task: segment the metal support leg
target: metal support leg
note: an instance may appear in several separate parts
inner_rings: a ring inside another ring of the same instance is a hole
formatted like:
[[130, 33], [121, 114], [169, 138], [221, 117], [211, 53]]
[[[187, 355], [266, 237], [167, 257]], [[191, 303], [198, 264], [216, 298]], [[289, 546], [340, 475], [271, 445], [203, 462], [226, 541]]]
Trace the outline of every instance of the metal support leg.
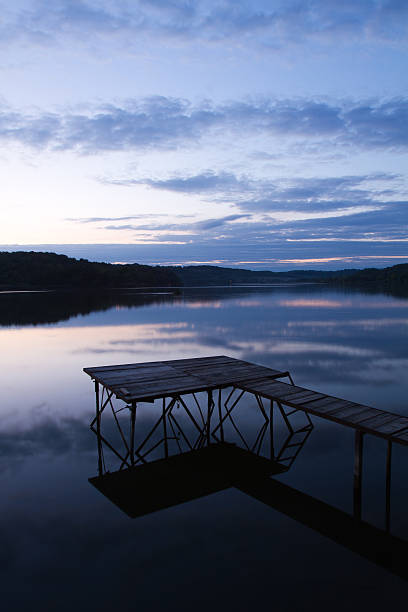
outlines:
[[166, 415], [166, 411], [165, 398], [163, 398], [162, 414], [163, 424], [164, 447], [164, 449], [165, 458], [168, 458], [168, 445], [167, 432]]
[[136, 403], [137, 402], [133, 401], [131, 407], [131, 420], [130, 443], [130, 459], [132, 467], [135, 463], [135, 454], [134, 450], [135, 440], [135, 432], [136, 410]]
[[277, 401], [278, 402], [276, 402], [287, 427], [291, 435], [292, 434], [294, 433], [294, 430], [287, 416], [281, 403]]
[[212, 408], [213, 403], [212, 396], [212, 390], [208, 391], [208, 399], [207, 420], [207, 426], [206, 430], [207, 438], [207, 443], [208, 447], [210, 445], [211, 437], [211, 432], [210, 427]]
[[99, 390], [99, 384], [96, 380], [95, 383], [96, 407], [96, 416], [97, 436], [98, 458], [98, 470], [99, 476], [103, 476], [103, 462], [102, 451], [101, 428], [101, 415], [100, 411]]
[[355, 435], [355, 450], [354, 473], [353, 500], [354, 518], [361, 521], [362, 484], [362, 474], [363, 452], [363, 432], [356, 430]]
[[391, 488], [391, 470], [392, 448], [392, 442], [388, 439], [387, 448], [386, 473], [386, 498], [385, 521], [385, 528], [388, 534], [390, 532], [391, 508], [390, 504]]
[[222, 389], [219, 389], [218, 396], [218, 408], [220, 427], [220, 433], [221, 441], [224, 442], [224, 432], [222, 420]]
[[274, 441], [273, 420], [273, 416], [274, 404], [273, 400], [270, 400], [270, 413], [269, 418], [270, 440], [270, 458], [272, 462], [275, 458], [274, 445]]

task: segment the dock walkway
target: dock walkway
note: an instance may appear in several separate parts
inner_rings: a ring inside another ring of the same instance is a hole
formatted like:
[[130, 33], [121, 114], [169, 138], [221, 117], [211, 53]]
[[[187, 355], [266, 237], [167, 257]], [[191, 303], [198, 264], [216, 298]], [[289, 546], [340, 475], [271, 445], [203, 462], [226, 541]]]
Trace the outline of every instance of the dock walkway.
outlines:
[[251, 380], [236, 384], [240, 389], [290, 407], [330, 421], [390, 440], [408, 446], [408, 417], [374, 408], [364, 405], [282, 382], [272, 381], [268, 379]]

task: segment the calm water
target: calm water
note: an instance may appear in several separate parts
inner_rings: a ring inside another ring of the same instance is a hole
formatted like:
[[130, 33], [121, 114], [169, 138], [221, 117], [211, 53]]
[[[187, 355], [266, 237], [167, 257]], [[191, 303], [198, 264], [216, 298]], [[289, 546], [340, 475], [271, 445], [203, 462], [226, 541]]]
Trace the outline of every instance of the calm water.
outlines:
[[[296, 384], [391, 411], [408, 415], [408, 300], [379, 294], [349, 293], [310, 285], [299, 287], [189, 289], [176, 296], [161, 289], [149, 294], [133, 291], [102, 295], [0, 293], [1, 381], [0, 462], [1, 502], [0, 544], [1, 594], [4, 610], [115, 610], [203, 610], [210, 609], [339, 610], [365, 608], [375, 610], [407, 602], [408, 583], [284, 514], [234, 488], [132, 520], [89, 484], [88, 478], [97, 474], [96, 442], [88, 427], [94, 412], [94, 387], [82, 367], [223, 354], [291, 372]], [[315, 427], [294, 464], [278, 480], [348, 513], [352, 513], [353, 458], [353, 431], [315, 418]], [[384, 527], [386, 442], [366, 435], [364, 448], [363, 519], [380, 528]], [[393, 446], [391, 533], [408, 540], [408, 447]], [[249, 407], [241, 416], [242, 427], [251, 430], [256, 413]], [[152, 422], [148, 405], [141, 421], [146, 427]], [[284, 423], [276, 420], [277, 435], [284, 430]]]

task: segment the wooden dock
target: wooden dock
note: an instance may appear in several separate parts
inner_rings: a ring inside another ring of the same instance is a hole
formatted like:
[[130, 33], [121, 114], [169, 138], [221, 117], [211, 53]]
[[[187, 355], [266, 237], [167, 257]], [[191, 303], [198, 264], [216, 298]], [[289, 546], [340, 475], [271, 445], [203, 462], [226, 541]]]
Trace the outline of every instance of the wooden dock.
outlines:
[[[354, 489], [354, 516], [361, 518], [363, 439], [366, 433], [387, 440], [386, 473], [387, 522], [389, 522], [389, 505], [391, 481], [391, 456], [393, 443], [408, 445], [408, 417], [329, 395], [295, 385], [289, 373], [225, 356], [210, 357], [84, 368], [85, 372], [95, 381], [96, 413], [90, 427], [97, 437], [98, 451], [98, 471], [100, 477], [107, 473], [103, 450], [107, 447], [119, 462], [119, 471], [147, 463], [148, 456], [157, 458], [157, 449], [161, 448], [165, 459], [172, 455], [175, 443], [179, 453], [199, 450], [212, 444], [228, 442], [223, 430], [232, 426], [246, 450], [259, 456], [269, 435], [268, 461], [281, 462], [288, 469], [301, 451], [313, 427], [311, 416], [321, 418], [355, 430]], [[255, 398], [263, 422], [253, 445], [249, 445], [235, 424], [232, 413], [246, 393]], [[153, 403], [157, 400], [161, 401], [160, 416], [145, 437], [136, 443], [136, 414], [143, 403]], [[120, 449], [102, 431], [102, 413], [109, 407], [123, 443]], [[279, 452], [274, 452], [274, 409], [280, 413], [290, 435]], [[127, 432], [117, 415], [126, 408], [131, 417]], [[302, 413], [307, 420], [304, 425], [295, 429], [291, 424]], [[182, 426], [179, 407], [188, 422], [188, 431]], [[118, 409], [113, 405], [114, 400], [122, 405]], [[288, 449], [292, 454], [284, 456]]]
[[[330, 421], [404, 445], [408, 445], [408, 417], [328, 395], [323, 393], [293, 385], [288, 371], [281, 371], [225, 356], [210, 357], [84, 368], [85, 372], [117, 398], [131, 405], [141, 402], [150, 402], [162, 398], [174, 398], [189, 394], [231, 387], [274, 402], [280, 407], [286, 406]], [[288, 378], [290, 382], [282, 382], [281, 378]], [[228, 413], [222, 419], [228, 418]]]
[[[408, 544], [390, 536], [391, 451], [393, 443], [408, 445], [408, 417], [332, 396], [295, 385], [289, 372], [273, 369], [225, 356], [210, 357], [83, 368], [95, 383], [96, 413], [90, 427], [96, 435], [98, 447], [98, 476], [88, 479], [95, 487], [130, 516], [136, 517], [210, 494], [233, 486], [305, 524], [367, 558], [386, 567], [398, 575], [408, 578], [405, 562]], [[355, 451], [353, 481], [353, 517], [276, 481], [271, 476], [287, 471], [296, 459], [313, 429], [312, 417], [318, 417], [355, 430]], [[362, 492], [363, 438], [367, 433], [387, 441], [385, 503], [385, 532], [361, 521]], [[257, 419], [262, 423], [253, 443], [249, 444], [235, 422], [235, 411], [242, 398], [248, 394], [254, 398], [258, 410]], [[274, 414], [281, 415], [289, 433], [280, 450], [275, 449]], [[106, 468], [104, 451], [107, 447], [118, 466], [115, 472]], [[145, 418], [141, 422], [135, 418], [140, 409]], [[116, 425], [116, 444], [110, 438]], [[239, 438], [237, 442], [227, 438], [232, 434]]]

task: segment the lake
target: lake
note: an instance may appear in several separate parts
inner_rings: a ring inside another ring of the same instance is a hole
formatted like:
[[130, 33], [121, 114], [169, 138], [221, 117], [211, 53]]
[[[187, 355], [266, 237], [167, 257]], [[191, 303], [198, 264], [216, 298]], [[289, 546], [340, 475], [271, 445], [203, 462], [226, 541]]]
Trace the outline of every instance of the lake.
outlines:
[[[379, 293], [339, 290], [316, 285], [289, 286], [173, 289], [125, 290], [95, 294], [46, 292], [42, 293], [0, 293], [1, 375], [0, 467], [1, 497], [0, 556], [2, 602], [5, 610], [199, 610], [216, 609], [334, 610], [359, 609], [381, 610], [408, 600], [408, 582], [351, 550], [339, 538], [328, 537], [294, 517], [233, 487], [132, 520], [88, 482], [98, 469], [96, 440], [88, 426], [94, 415], [94, 386], [82, 367], [217, 355], [225, 355], [290, 372], [297, 385], [408, 416], [408, 299]], [[322, 523], [328, 507], [350, 514], [353, 510], [354, 430], [313, 417], [314, 428], [289, 470], [275, 479], [301, 493], [295, 515], [308, 495], [321, 501]], [[362, 502], [362, 519], [382, 530], [385, 524], [385, 499], [386, 441], [367, 435], [365, 439]], [[392, 535], [408, 541], [408, 448], [393, 444], [390, 528]], [[249, 404], [239, 414], [241, 430], [254, 434], [256, 414]], [[141, 416], [141, 427], [147, 428], [152, 422], [148, 404]], [[276, 437], [285, 438], [285, 424], [276, 416]]]

